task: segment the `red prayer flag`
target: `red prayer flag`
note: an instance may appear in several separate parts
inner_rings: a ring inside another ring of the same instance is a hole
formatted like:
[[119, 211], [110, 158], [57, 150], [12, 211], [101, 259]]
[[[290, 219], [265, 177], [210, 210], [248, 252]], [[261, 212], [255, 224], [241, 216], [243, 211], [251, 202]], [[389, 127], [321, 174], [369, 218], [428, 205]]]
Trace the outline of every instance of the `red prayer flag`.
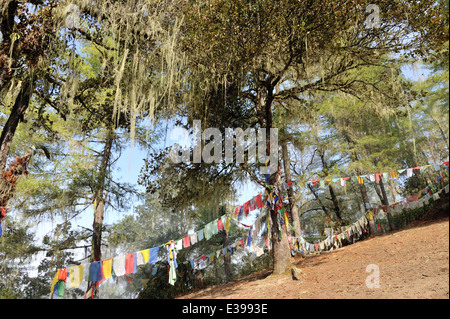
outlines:
[[64, 282], [67, 278], [67, 268], [63, 268], [65, 269], [60, 269], [58, 273], [58, 280], [63, 280]]
[[376, 182], [380, 182], [381, 177], [382, 173], [378, 173], [374, 174], [376, 175]]
[[262, 195], [260, 194], [256, 196], [256, 203], [258, 208], [262, 208], [263, 206]]
[[183, 247], [186, 248], [190, 246], [190, 237], [189, 235], [183, 238]]
[[217, 222], [218, 230], [222, 230], [223, 228], [223, 223], [221, 219], [220, 218]]
[[134, 253], [130, 253], [125, 256], [125, 262], [126, 270], [125, 275], [133, 273], [134, 269], [135, 258], [134, 257]]
[[444, 165], [449, 166], [450, 162], [450, 161], [445, 161], [447, 162], [443, 162]]
[[241, 204], [240, 206], [239, 206], [236, 208], [235, 215], [238, 215], [242, 206]]
[[245, 203], [244, 204], [244, 212], [247, 217], [249, 213], [249, 203], [247, 202]]

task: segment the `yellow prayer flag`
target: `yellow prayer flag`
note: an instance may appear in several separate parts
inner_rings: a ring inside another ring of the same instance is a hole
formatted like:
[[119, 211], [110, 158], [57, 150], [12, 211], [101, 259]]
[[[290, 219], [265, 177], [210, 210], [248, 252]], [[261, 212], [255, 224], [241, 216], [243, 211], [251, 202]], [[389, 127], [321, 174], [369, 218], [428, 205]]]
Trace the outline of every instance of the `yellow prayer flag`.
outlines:
[[225, 229], [227, 233], [229, 232], [231, 225], [231, 218], [232, 217], [228, 216], [226, 222]]
[[393, 178], [397, 178], [398, 176], [398, 172], [396, 171], [391, 171], [390, 173], [390, 177]]
[[112, 268], [112, 264], [113, 260], [112, 258], [104, 260], [102, 262], [103, 275], [105, 279], [107, 279], [111, 277]]
[[358, 182], [360, 184], [364, 184], [364, 180], [363, 177], [359, 176], [357, 176]]
[[369, 220], [373, 220], [374, 218], [372, 210], [369, 210], [368, 215]]
[[149, 249], [144, 250], [140, 251], [142, 253], [144, 260], [144, 261], [146, 264], [149, 260]]
[[51, 295], [53, 295], [54, 288], [58, 281], [59, 270], [58, 269], [54, 277], [53, 281], [51, 285]]
[[287, 213], [285, 213], [284, 216], [285, 224], [287, 229], [289, 229], [289, 221]]
[[77, 265], [79, 266], [74, 266], [69, 268], [70, 287], [78, 287], [80, 286], [83, 279], [83, 265]]

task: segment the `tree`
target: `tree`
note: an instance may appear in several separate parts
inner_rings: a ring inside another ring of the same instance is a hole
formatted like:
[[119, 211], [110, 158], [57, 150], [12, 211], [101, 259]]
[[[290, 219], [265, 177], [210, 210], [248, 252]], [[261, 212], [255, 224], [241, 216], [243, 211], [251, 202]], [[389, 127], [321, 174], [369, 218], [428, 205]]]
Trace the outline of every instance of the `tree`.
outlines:
[[[364, 28], [365, 17], [362, 13], [369, 3], [345, 3], [334, 1], [319, 3], [307, 1], [300, 4], [296, 1], [255, 1], [250, 5], [240, 2], [223, 0], [214, 2], [192, 1], [183, 5], [186, 18], [184, 33], [184, 50], [190, 59], [191, 87], [201, 87], [206, 88], [219, 86], [230, 82], [239, 88], [239, 94], [251, 107], [257, 125], [268, 128], [274, 127], [277, 108], [307, 108], [317, 92], [344, 92], [363, 98], [370, 98], [369, 93], [378, 93], [378, 85], [363, 77], [357, 71], [368, 65], [383, 65], [382, 55], [389, 53], [399, 53], [403, 50], [415, 56], [425, 51], [428, 42], [444, 36], [438, 28], [443, 25], [442, 14], [443, 7], [435, 6], [435, 2], [415, 2], [405, 7], [404, 1], [388, 2], [380, 1], [374, 2], [385, 14], [379, 28]], [[278, 238], [278, 224], [273, 222], [274, 273], [283, 273], [290, 270], [288, 240]], [[270, 182], [280, 184], [276, 172]], [[413, 32], [421, 33], [421, 37], [406, 37]], [[295, 101], [288, 106], [284, 101]], [[194, 97], [198, 90], [192, 90]], [[274, 211], [271, 216], [276, 220]]]

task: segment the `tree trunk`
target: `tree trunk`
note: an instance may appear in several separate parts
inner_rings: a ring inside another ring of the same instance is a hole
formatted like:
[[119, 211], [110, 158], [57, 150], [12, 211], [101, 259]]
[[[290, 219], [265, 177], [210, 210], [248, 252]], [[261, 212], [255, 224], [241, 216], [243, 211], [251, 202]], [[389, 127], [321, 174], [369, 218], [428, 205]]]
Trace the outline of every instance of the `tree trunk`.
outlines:
[[96, 203], [93, 227], [93, 237], [92, 241], [93, 253], [93, 261], [100, 261], [102, 256], [101, 251], [101, 246], [102, 230], [106, 197], [104, 193], [105, 191], [105, 184], [109, 162], [111, 157], [112, 150], [112, 146], [114, 139], [114, 132], [113, 128], [109, 128], [108, 131], [102, 156], [102, 160], [100, 166], [100, 170], [97, 183], [97, 187], [94, 198]]
[[369, 208], [370, 201], [367, 193], [367, 189], [365, 185], [366, 184], [359, 184], [360, 188], [360, 190], [362, 197], [364, 205], [365, 210], [367, 211]]
[[[226, 278], [227, 283], [228, 282], [232, 281], [233, 278], [232, 273], [231, 258], [231, 254], [226, 253], [225, 255], [224, 253], [224, 266]], [[228, 247], [229, 243], [229, 236], [226, 230], [224, 228], [223, 233], [223, 248]]]
[[[339, 205], [336, 194], [332, 185], [331, 184], [327, 187], [329, 187], [330, 197], [331, 195], [331, 200], [333, 204], [335, 214], [339, 221], [342, 221], [342, 216], [340, 210]], [[325, 174], [328, 175], [329, 169], [324, 156], [324, 152], [320, 151], [319, 150], [319, 155], [321, 159], [322, 164]]]
[[[290, 249], [288, 239], [288, 233], [286, 229], [286, 225], [281, 225], [279, 219], [281, 213], [271, 209], [270, 212], [272, 220], [271, 234], [272, 238], [272, 244], [273, 266], [273, 274], [283, 274], [290, 273], [291, 269], [291, 260]], [[281, 176], [277, 173], [271, 176], [271, 184], [279, 188], [281, 185]]]
[[[95, 211], [94, 216], [92, 243], [92, 261], [100, 261], [102, 257], [101, 248], [102, 234], [104, 211], [106, 199], [105, 190], [105, 184], [109, 162], [111, 157], [113, 141], [114, 141], [114, 130], [111, 126], [108, 130], [99, 170], [99, 174], [94, 195]], [[97, 293], [98, 282], [89, 282], [87, 288], [87, 292], [93, 289], [91, 295], [86, 297], [94, 296], [94, 299]]]
[[9, 116], [7, 121], [4, 126], [0, 138], [0, 166], [1, 172], [5, 171], [7, 159], [12, 141], [16, 130], [20, 121], [23, 117], [29, 105], [32, 89], [31, 80], [24, 80], [19, 93], [12, 108]]
[[382, 205], [384, 205], [384, 199], [380, 189], [377, 185], [376, 183], [373, 183], [375, 191], [376, 191], [377, 195], [379, 198]]
[[[288, 233], [285, 225], [280, 225], [279, 218], [279, 212], [275, 213], [275, 210], [270, 209], [270, 214], [272, 218], [272, 227], [271, 231], [272, 239], [272, 245], [273, 267], [274, 267], [273, 274], [281, 274], [290, 273], [291, 269], [291, 260], [290, 249], [288, 239]], [[272, 104], [273, 100], [273, 86], [269, 83], [265, 82], [260, 86], [258, 88], [258, 101], [257, 110], [260, 110], [261, 114], [265, 121], [266, 135], [266, 142], [270, 141], [270, 130], [273, 126]], [[281, 191], [281, 177], [278, 169], [277, 171], [270, 176], [269, 184], [276, 187]], [[266, 150], [267, 150], [266, 154], [270, 156], [270, 147], [268, 142]]]
[[[301, 227], [295, 197], [293, 186], [288, 186], [287, 192], [289, 199], [290, 213], [292, 217], [293, 221], [294, 229], [296, 238], [301, 236]], [[285, 175], [286, 183], [290, 183], [292, 182], [290, 170], [290, 161], [287, 146], [287, 142], [283, 141], [281, 144], [282, 150], [283, 162]]]

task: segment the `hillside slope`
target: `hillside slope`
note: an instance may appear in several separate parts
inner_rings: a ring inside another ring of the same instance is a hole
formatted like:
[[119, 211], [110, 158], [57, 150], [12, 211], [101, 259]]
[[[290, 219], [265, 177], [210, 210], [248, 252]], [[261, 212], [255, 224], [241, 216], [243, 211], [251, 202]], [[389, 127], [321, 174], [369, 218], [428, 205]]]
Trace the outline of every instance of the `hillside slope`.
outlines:
[[[285, 298], [290, 299], [305, 298], [356, 298], [360, 299], [373, 298], [391, 299], [400, 298], [449, 298], [449, 225], [448, 210], [443, 218], [441, 209], [438, 220], [415, 223], [414, 227], [371, 238], [343, 248], [316, 256], [309, 255], [305, 258], [297, 257], [292, 260], [296, 267], [302, 269], [301, 280], [293, 281], [291, 276], [273, 276], [270, 269], [262, 271], [229, 283], [211, 287], [178, 298], [185, 299], [191, 298], [208, 299], [267, 299]], [[379, 288], [370, 288], [366, 286], [366, 278], [374, 273], [366, 271], [368, 265], [377, 265], [379, 270]]]

